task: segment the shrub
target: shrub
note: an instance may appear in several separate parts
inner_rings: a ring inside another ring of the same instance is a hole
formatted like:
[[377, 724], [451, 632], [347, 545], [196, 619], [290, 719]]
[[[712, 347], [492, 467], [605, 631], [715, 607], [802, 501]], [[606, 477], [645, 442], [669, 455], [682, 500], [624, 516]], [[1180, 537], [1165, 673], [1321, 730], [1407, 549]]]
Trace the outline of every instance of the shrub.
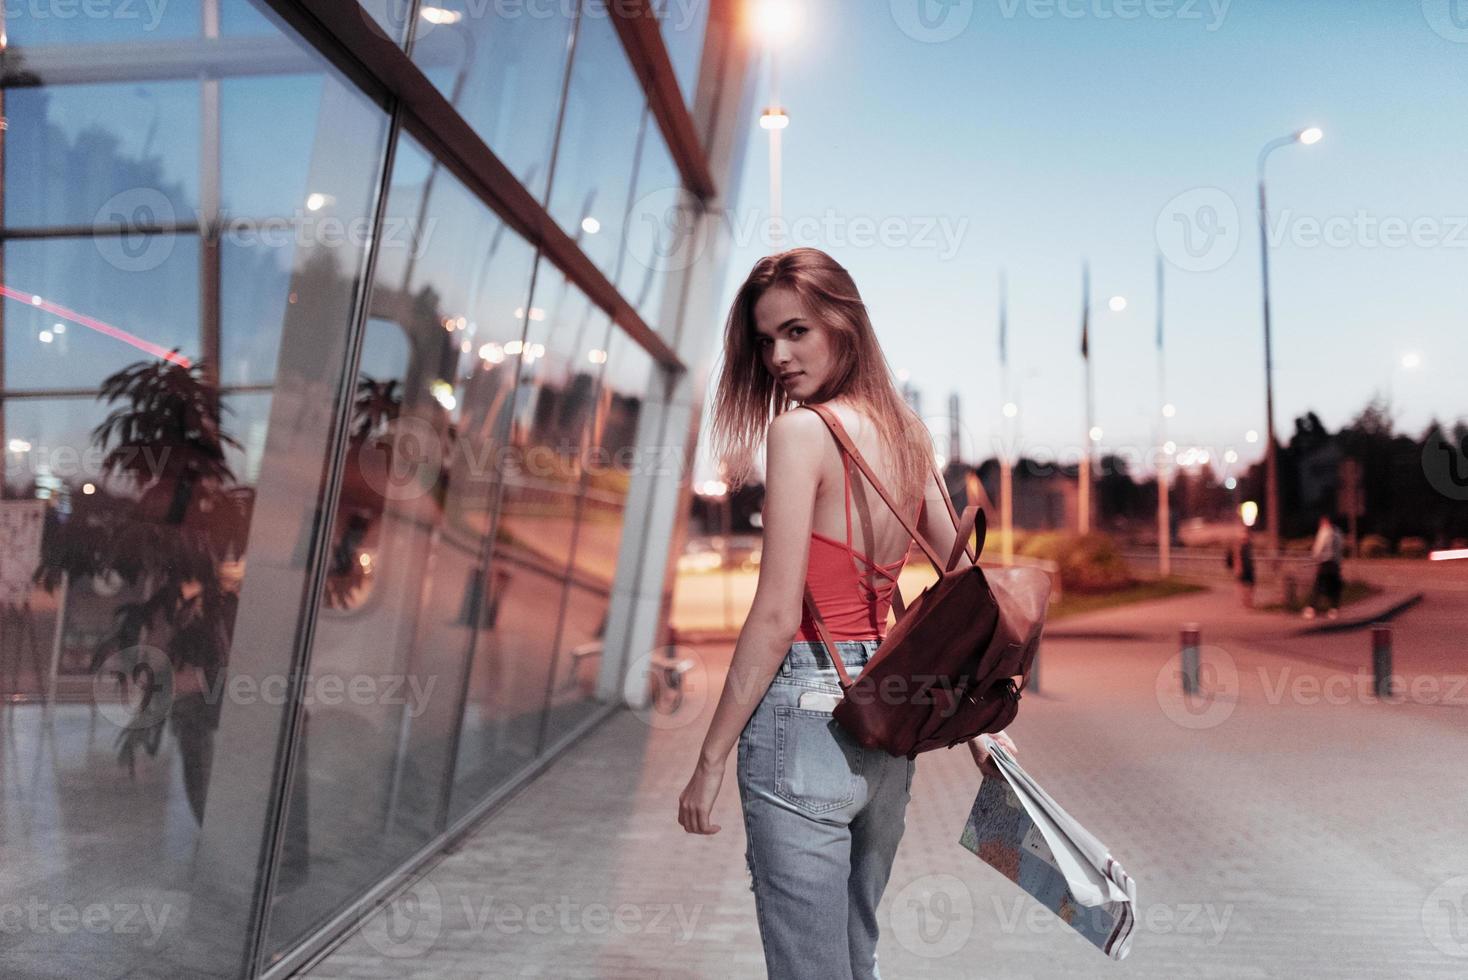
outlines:
[[1083, 536], [1068, 532], [1045, 532], [1028, 536], [1017, 553], [1034, 558], [1053, 561], [1058, 565], [1062, 588], [1067, 592], [1090, 593], [1107, 591], [1125, 587], [1133, 583], [1130, 571], [1111, 538], [1103, 534], [1094, 533]]
[[1420, 537], [1403, 537], [1398, 544], [1398, 552], [1402, 557], [1413, 558], [1424, 558], [1428, 552], [1426, 541]]
[[1388, 556], [1391, 552], [1390, 542], [1384, 536], [1377, 534], [1369, 534], [1360, 539], [1359, 552], [1361, 558], [1378, 558]]

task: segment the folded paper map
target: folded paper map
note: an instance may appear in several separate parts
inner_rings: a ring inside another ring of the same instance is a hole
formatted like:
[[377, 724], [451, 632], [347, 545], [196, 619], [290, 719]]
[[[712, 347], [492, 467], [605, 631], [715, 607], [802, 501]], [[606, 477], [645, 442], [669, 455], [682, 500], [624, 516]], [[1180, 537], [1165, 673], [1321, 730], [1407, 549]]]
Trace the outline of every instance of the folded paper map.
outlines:
[[1046, 907], [1111, 958], [1120, 961], [1129, 953], [1135, 920], [1136, 886], [1102, 843], [1082, 827], [1039, 786], [1002, 746], [988, 736], [980, 736], [1004, 778], [985, 777], [959, 842]]

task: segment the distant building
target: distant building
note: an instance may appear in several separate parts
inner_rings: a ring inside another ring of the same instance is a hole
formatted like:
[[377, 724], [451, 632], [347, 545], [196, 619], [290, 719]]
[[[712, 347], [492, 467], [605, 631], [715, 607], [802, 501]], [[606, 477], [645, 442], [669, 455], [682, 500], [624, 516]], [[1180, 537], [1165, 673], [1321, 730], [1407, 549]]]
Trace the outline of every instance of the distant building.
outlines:
[[[1016, 529], [1034, 531], [1074, 529], [1077, 525], [1079, 504], [1078, 473], [1076, 466], [1041, 465], [1028, 460], [1022, 460], [1015, 465], [1012, 480], [1014, 496], [1013, 521]], [[998, 459], [989, 459], [978, 467], [979, 478], [986, 493], [997, 508], [1001, 500], [1001, 469]], [[997, 526], [997, 512], [990, 515], [991, 526]]]

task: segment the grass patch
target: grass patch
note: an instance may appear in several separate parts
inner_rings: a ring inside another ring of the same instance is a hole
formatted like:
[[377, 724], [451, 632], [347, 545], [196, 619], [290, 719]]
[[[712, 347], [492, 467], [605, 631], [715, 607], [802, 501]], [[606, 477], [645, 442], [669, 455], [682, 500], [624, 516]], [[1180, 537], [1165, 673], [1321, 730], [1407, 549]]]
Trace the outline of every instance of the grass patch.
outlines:
[[1206, 586], [1174, 577], [1170, 578], [1140, 581], [1118, 589], [1097, 593], [1065, 593], [1060, 601], [1051, 606], [1047, 614], [1047, 621], [1053, 621], [1084, 613], [1208, 590]]
[[[1360, 600], [1377, 595], [1384, 591], [1381, 587], [1363, 581], [1349, 580], [1343, 585], [1341, 604], [1342, 608]], [[1304, 608], [1308, 597], [1309, 585], [1308, 583], [1299, 588], [1296, 601], [1292, 603], [1279, 602], [1257, 607], [1264, 611], [1275, 612], [1300, 613]]]

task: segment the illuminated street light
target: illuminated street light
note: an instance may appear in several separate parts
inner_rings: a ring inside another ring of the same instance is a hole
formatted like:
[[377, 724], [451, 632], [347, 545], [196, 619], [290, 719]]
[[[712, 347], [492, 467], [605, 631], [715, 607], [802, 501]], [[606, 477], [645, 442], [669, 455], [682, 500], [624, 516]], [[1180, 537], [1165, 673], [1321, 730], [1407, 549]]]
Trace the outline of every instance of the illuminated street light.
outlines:
[[768, 45], [778, 45], [786, 43], [798, 32], [798, 13], [794, 5], [786, 0], [761, 0], [754, 7], [754, 27]]
[[1128, 302], [1124, 296], [1114, 296], [1109, 299], [1108, 304], [1109, 309], [1116, 314], [1127, 310]]
[[783, 108], [776, 106], [767, 107], [760, 118], [760, 127], [766, 130], [783, 130], [788, 128], [790, 120], [788, 114]]
[[1271, 550], [1278, 552], [1280, 527], [1277, 452], [1273, 405], [1274, 400], [1269, 262], [1268, 214], [1265, 171], [1268, 157], [1276, 149], [1297, 143], [1309, 146], [1320, 142], [1324, 134], [1319, 127], [1308, 127], [1288, 136], [1272, 140], [1261, 149], [1258, 159], [1258, 197], [1261, 258], [1265, 368], [1267, 442], [1266, 447], [1266, 504], [1268, 527], [1268, 543]]
[[464, 15], [461, 11], [455, 11], [435, 6], [425, 6], [420, 11], [420, 16], [426, 21], [435, 25], [448, 25], [458, 23]]

